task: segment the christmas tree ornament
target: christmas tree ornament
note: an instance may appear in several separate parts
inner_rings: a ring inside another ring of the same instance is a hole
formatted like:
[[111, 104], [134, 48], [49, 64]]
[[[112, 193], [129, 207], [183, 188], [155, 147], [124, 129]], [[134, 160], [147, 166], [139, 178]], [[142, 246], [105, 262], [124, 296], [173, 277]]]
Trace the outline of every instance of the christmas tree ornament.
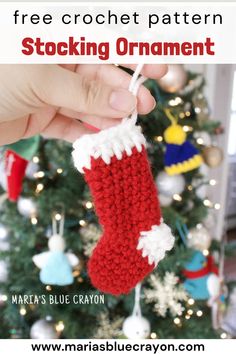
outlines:
[[165, 170], [169, 175], [174, 175], [188, 172], [199, 167], [202, 163], [202, 158], [199, 153], [199, 151], [195, 148], [191, 142], [187, 140], [187, 135], [182, 126], [178, 124], [176, 119], [170, 112], [167, 108], [165, 111], [166, 115], [170, 120], [171, 124], [164, 132], [164, 137], [166, 144], [166, 149], [164, 158]]
[[230, 299], [228, 307], [225, 315], [223, 319], [221, 324], [221, 328], [233, 337], [235, 338], [236, 336], [236, 288], [234, 288], [230, 296]]
[[39, 142], [39, 138], [40, 137], [36, 136], [31, 138], [22, 140], [10, 145], [7, 145], [5, 153], [5, 170], [7, 181], [7, 185], [8, 199], [11, 201], [16, 202], [21, 193], [22, 189], [23, 180], [25, 176], [27, 166], [29, 162], [35, 153], [38, 148]]
[[7, 149], [5, 153], [5, 165], [7, 180], [7, 185], [8, 199], [11, 201], [15, 202], [18, 198], [21, 193], [22, 189], [22, 185], [25, 174], [26, 169], [28, 162], [27, 160], [23, 158], [12, 150]]
[[135, 288], [135, 303], [132, 315], [125, 319], [122, 329], [125, 336], [129, 339], [144, 339], [148, 337], [150, 335], [151, 329], [149, 321], [144, 317], [142, 316], [140, 302], [140, 296], [141, 286], [139, 283]]
[[214, 145], [210, 145], [212, 146], [205, 147], [202, 153], [202, 154], [204, 161], [207, 165], [208, 166], [212, 168], [218, 167], [222, 162], [224, 157], [222, 149]]
[[2, 224], [0, 224], [0, 251], [5, 251], [9, 250], [10, 246], [9, 239], [9, 230]]
[[192, 298], [198, 300], [210, 300], [219, 296], [220, 292], [220, 279], [218, 275], [219, 273], [217, 266], [215, 264], [212, 256], [205, 257], [201, 251], [195, 251], [192, 258], [186, 265], [183, 273], [186, 279], [184, 283], [185, 290], [189, 293]]
[[209, 133], [205, 131], [195, 131], [193, 135], [199, 145], [202, 145], [207, 146], [211, 145], [212, 141], [211, 137]]
[[29, 218], [36, 215], [37, 213], [37, 208], [36, 203], [32, 200], [34, 199], [23, 197], [19, 197], [18, 201], [17, 202], [17, 208], [20, 214], [25, 217]]
[[7, 189], [7, 180], [5, 170], [5, 161], [3, 157], [1, 155], [0, 164], [0, 186], [5, 192]]
[[[140, 127], [136, 126], [137, 116], [136, 110], [130, 118], [124, 119], [121, 124], [92, 135], [85, 135], [74, 143], [73, 157], [75, 166], [80, 172], [85, 174], [85, 178], [90, 187], [94, 200], [95, 207], [101, 224], [104, 228], [104, 232], [92, 254], [88, 266], [89, 275], [94, 286], [102, 291], [116, 295], [127, 294], [140, 281], [155, 268], [159, 262], [173, 246], [174, 240], [170, 229], [162, 220], [160, 208], [157, 198], [157, 191], [152, 177], [145, 147], [146, 143]], [[145, 80], [141, 77], [137, 79], [142, 66], [138, 65], [130, 83], [130, 91], [136, 95], [140, 84]]]
[[83, 245], [84, 253], [87, 257], [90, 257], [101, 235], [101, 229], [94, 224], [90, 224], [85, 227], [81, 228], [80, 233]]
[[180, 194], [184, 191], [185, 187], [185, 180], [183, 176], [181, 175], [177, 175], [171, 176], [166, 173], [167, 172], [161, 171], [158, 175], [156, 179], [156, 182], [159, 192], [164, 195], [168, 197], [173, 197], [174, 194]]
[[211, 244], [212, 239], [211, 235], [207, 229], [201, 224], [198, 224], [197, 227], [190, 229], [188, 235], [187, 234], [188, 247], [201, 251], [208, 250]]
[[101, 312], [103, 313], [99, 313], [97, 320], [99, 324], [93, 336], [93, 339], [106, 339], [111, 338], [113, 339], [118, 338], [122, 336], [122, 332], [121, 327], [122, 327], [123, 319], [122, 317], [117, 317], [110, 319], [109, 317], [109, 313], [107, 312]]
[[162, 207], [167, 207], [171, 205], [173, 201], [173, 198], [171, 196], [167, 196], [163, 194], [159, 194], [159, 198], [160, 204]]
[[31, 180], [35, 180], [36, 173], [39, 171], [39, 164], [32, 161], [30, 161], [27, 166], [25, 175], [26, 175], [27, 178]]
[[33, 256], [33, 261], [40, 270], [40, 279], [42, 283], [49, 285], [53, 285], [64, 286], [72, 284], [74, 280], [72, 272], [72, 268], [77, 266], [79, 264], [79, 260], [73, 253], [64, 253], [66, 246], [63, 238], [64, 220], [63, 216], [59, 222], [59, 233], [57, 230], [57, 220], [53, 217], [53, 234], [50, 238], [48, 242], [49, 251]]
[[188, 297], [186, 290], [184, 288], [183, 284], [180, 284], [179, 278], [172, 272], [166, 272], [162, 280], [157, 274], [151, 274], [149, 278], [149, 282], [151, 287], [144, 290], [145, 299], [146, 303], [154, 303], [153, 311], [159, 316], [163, 317], [163, 318], [167, 316], [168, 312], [173, 316], [181, 316], [184, 310], [183, 303], [187, 301]]
[[172, 64], [168, 65], [168, 72], [162, 78], [157, 80], [158, 84], [163, 91], [170, 93], [175, 93], [183, 89], [187, 82], [188, 77], [183, 65], [179, 64]]
[[47, 339], [58, 339], [60, 334], [56, 330], [55, 324], [51, 321], [49, 321], [45, 319], [40, 319], [33, 324], [30, 330], [30, 338], [33, 339], [42, 339], [40, 340]]
[[8, 279], [8, 265], [7, 261], [3, 260], [0, 260], [0, 283], [5, 283]]

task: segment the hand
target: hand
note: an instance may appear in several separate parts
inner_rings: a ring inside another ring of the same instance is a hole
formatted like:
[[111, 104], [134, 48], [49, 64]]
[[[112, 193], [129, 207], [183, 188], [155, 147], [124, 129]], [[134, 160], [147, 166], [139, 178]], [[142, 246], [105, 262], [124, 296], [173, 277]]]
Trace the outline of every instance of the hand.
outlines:
[[[36, 134], [42, 134], [47, 137], [62, 139], [73, 143], [77, 138], [84, 134], [93, 132], [91, 125], [99, 129], [103, 129], [119, 123], [121, 119], [129, 115], [137, 107], [139, 114], [146, 114], [152, 110], [156, 103], [148, 90], [144, 86], [140, 88], [137, 99], [128, 90], [130, 75], [113, 65], [0, 65], [0, 145], [11, 143], [23, 138], [27, 138]], [[165, 65], [145, 65], [142, 73], [147, 77], [156, 79], [161, 77], [165, 74], [167, 69]], [[130, 69], [135, 69], [136, 65], [127, 65]]]

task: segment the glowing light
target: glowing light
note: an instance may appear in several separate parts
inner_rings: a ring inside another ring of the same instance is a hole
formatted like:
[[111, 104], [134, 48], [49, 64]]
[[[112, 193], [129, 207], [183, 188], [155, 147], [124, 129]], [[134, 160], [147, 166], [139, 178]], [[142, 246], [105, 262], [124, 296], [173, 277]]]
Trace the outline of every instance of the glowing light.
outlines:
[[161, 136], [157, 136], [153, 139], [157, 142], [162, 142], [163, 141], [163, 137]]
[[174, 98], [176, 99], [172, 99], [169, 101], [169, 105], [172, 106], [176, 106], [182, 103], [182, 99], [179, 97]]
[[209, 183], [211, 186], [215, 186], [217, 183], [218, 182], [214, 179], [211, 179], [209, 182]]
[[174, 194], [173, 197], [174, 200], [177, 201], [182, 201], [182, 197], [178, 194]]
[[199, 145], [203, 145], [204, 144], [204, 140], [202, 138], [198, 138], [197, 141], [197, 142]]
[[52, 289], [53, 288], [49, 285], [47, 285], [46, 288], [47, 291], [51, 291]]
[[157, 338], [157, 334], [153, 332], [152, 332], [150, 336], [152, 340], [153, 339], [156, 339]]
[[87, 209], [91, 209], [93, 207], [93, 203], [91, 201], [87, 201], [85, 205]]
[[201, 310], [198, 310], [196, 313], [196, 314], [198, 317], [202, 317], [203, 313]]
[[85, 225], [86, 227], [86, 221], [82, 219], [79, 221], [80, 226], [84, 227]]
[[188, 118], [191, 114], [190, 111], [186, 111], [185, 114]]
[[192, 191], [193, 189], [192, 185], [190, 185], [187, 187], [189, 191]]
[[193, 128], [189, 126], [185, 126], [187, 125], [183, 126], [183, 130], [186, 132], [189, 132], [193, 130]]
[[63, 169], [62, 168], [58, 168], [57, 171], [58, 174], [62, 174], [63, 173]]
[[227, 335], [224, 331], [221, 335], [221, 339], [226, 339], [227, 337]]
[[19, 313], [20, 311], [20, 315], [25, 316], [27, 312], [25, 308], [26, 307], [21, 307]]
[[191, 298], [188, 300], [188, 304], [191, 305], [193, 305], [195, 302], [195, 300]]
[[36, 178], [42, 178], [46, 175], [45, 174], [43, 171], [39, 171], [35, 173], [34, 176]]
[[181, 119], [185, 118], [185, 116], [184, 112], [181, 112], [179, 115], [179, 116]]
[[204, 226], [200, 223], [199, 222], [196, 226], [196, 227], [198, 230], [202, 229], [202, 226]]
[[62, 219], [62, 215], [58, 213], [56, 214], [55, 215], [55, 219], [56, 221], [60, 221]]
[[64, 330], [65, 326], [63, 322], [64, 321], [59, 321], [56, 325], [55, 327], [57, 332], [62, 332]]
[[185, 318], [187, 320], [191, 319], [190, 318], [190, 315], [186, 315]]
[[3, 301], [1, 302], [6, 302], [8, 299], [7, 295], [3, 295], [5, 294], [1, 295], [0, 296], [0, 302]]
[[215, 209], [218, 210], [221, 208], [221, 205], [218, 203], [217, 202], [214, 206]]
[[179, 318], [177, 318], [179, 317], [175, 318], [173, 322], [177, 325], [179, 325], [181, 322]]
[[191, 315], [189, 316], [193, 315], [193, 311], [194, 310], [190, 309], [187, 311], [188, 315]]
[[195, 107], [195, 109], [194, 109], [196, 114], [199, 114], [201, 112], [201, 108], [199, 107]]
[[209, 199], [205, 199], [203, 202], [203, 204], [207, 207], [212, 207], [212, 203]]
[[39, 164], [39, 157], [38, 156], [34, 156], [33, 158], [33, 162], [37, 164], [38, 162]]
[[207, 257], [209, 255], [209, 251], [206, 249], [204, 249], [202, 253], [203, 253], [203, 255]]
[[32, 225], [36, 225], [38, 222], [37, 218], [34, 216], [32, 218], [31, 216], [31, 221]]
[[36, 189], [36, 193], [40, 193], [44, 188], [44, 185], [42, 183], [38, 183], [40, 184], [37, 184]]

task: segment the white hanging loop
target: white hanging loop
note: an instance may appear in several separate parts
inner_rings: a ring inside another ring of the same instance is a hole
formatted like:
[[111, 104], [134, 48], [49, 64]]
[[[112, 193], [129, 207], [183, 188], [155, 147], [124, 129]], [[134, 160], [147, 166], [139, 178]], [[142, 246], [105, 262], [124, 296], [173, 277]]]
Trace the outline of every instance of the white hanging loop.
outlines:
[[[136, 70], [135, 70], [131, 79], [129, 87], [129, 91], [134, 95], [137, 96], [137, 95], [139, 88], [146, 79], [146, 77], [142, 76], [139, 77], [140, 74], [144, 65], [145, 64], [139, 64], [137, 65]], [[133, 121], [131, 122], [135, 125], [137, 121], [137, 110], [136, 107], [130, 118], [128, 119]], [[127, 119], [125, 117], [123, 121]]]
[[135, 288], [135, 298], [134, 307], [133, 311], [132, 316], [140, 317], [142, 316], [140, 302], [141, 287], [141, 283], [138, 283]]
[[53, 216], [52, 221], [52, 229], [53, 235], [58, 235], [63, 236], [64, 226], [65, 218], [64, 214], [60, 214], [61, 216], [61, 217], [58, 221], [55, 216], [55, 215]]

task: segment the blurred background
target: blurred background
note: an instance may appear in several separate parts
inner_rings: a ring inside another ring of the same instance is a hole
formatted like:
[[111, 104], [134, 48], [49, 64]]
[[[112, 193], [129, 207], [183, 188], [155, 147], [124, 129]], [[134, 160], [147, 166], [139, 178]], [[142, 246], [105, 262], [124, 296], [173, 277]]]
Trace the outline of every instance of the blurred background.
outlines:
[[[159, 81], [149, 80], [146, 84], [158, 102], [157, 106], [149, 115], [138, 118], [148, 142], [148, 152], [165, 222], [170, 225], [176, 238], [175, 247], [146, 280], [127, 296], [116, 297], [106, 294], [103, 301], [80, 304], [60, 304], [60, 300], [66, 295], [83, 295], [84, 299], [98, 299], [101, 294], [93, 288], [87, 275], [87, 262], [102, 232], [97, 219], [92, 198], [82, 176], [74, 168], [71, 157], [71, 146], [64, 142], [36, 137], [1, 148], [0, 173], [0, 338], [153, 338], [232, 338], [236, 336], [236, 236], [236, 65], [170, 65], [167, 75]], [[70, 252], [76, 257], [72, 268], [73, 284], [60, 286], [54, 278], [50, 284], [41, 283], [39, 270], [33, 256], [54, 250], [48, 243], [59, 229], [66, 246], [62, 253]], [[167, 139], [166, 128], [177, 124], [181, 127], [184, 138], [177, 145], [175, 133]], [[43, 296], [55, 295], [59, 303], [53, 305], [41, 303]], [[22, 298], [22, 303], [12, 304], [12, 294]], [[27, 305], [23, 295], [33, 295]], [[189, 161], [196, 156], [198, 163]], [[175, 153], [169, 157], [170, 150]]]

